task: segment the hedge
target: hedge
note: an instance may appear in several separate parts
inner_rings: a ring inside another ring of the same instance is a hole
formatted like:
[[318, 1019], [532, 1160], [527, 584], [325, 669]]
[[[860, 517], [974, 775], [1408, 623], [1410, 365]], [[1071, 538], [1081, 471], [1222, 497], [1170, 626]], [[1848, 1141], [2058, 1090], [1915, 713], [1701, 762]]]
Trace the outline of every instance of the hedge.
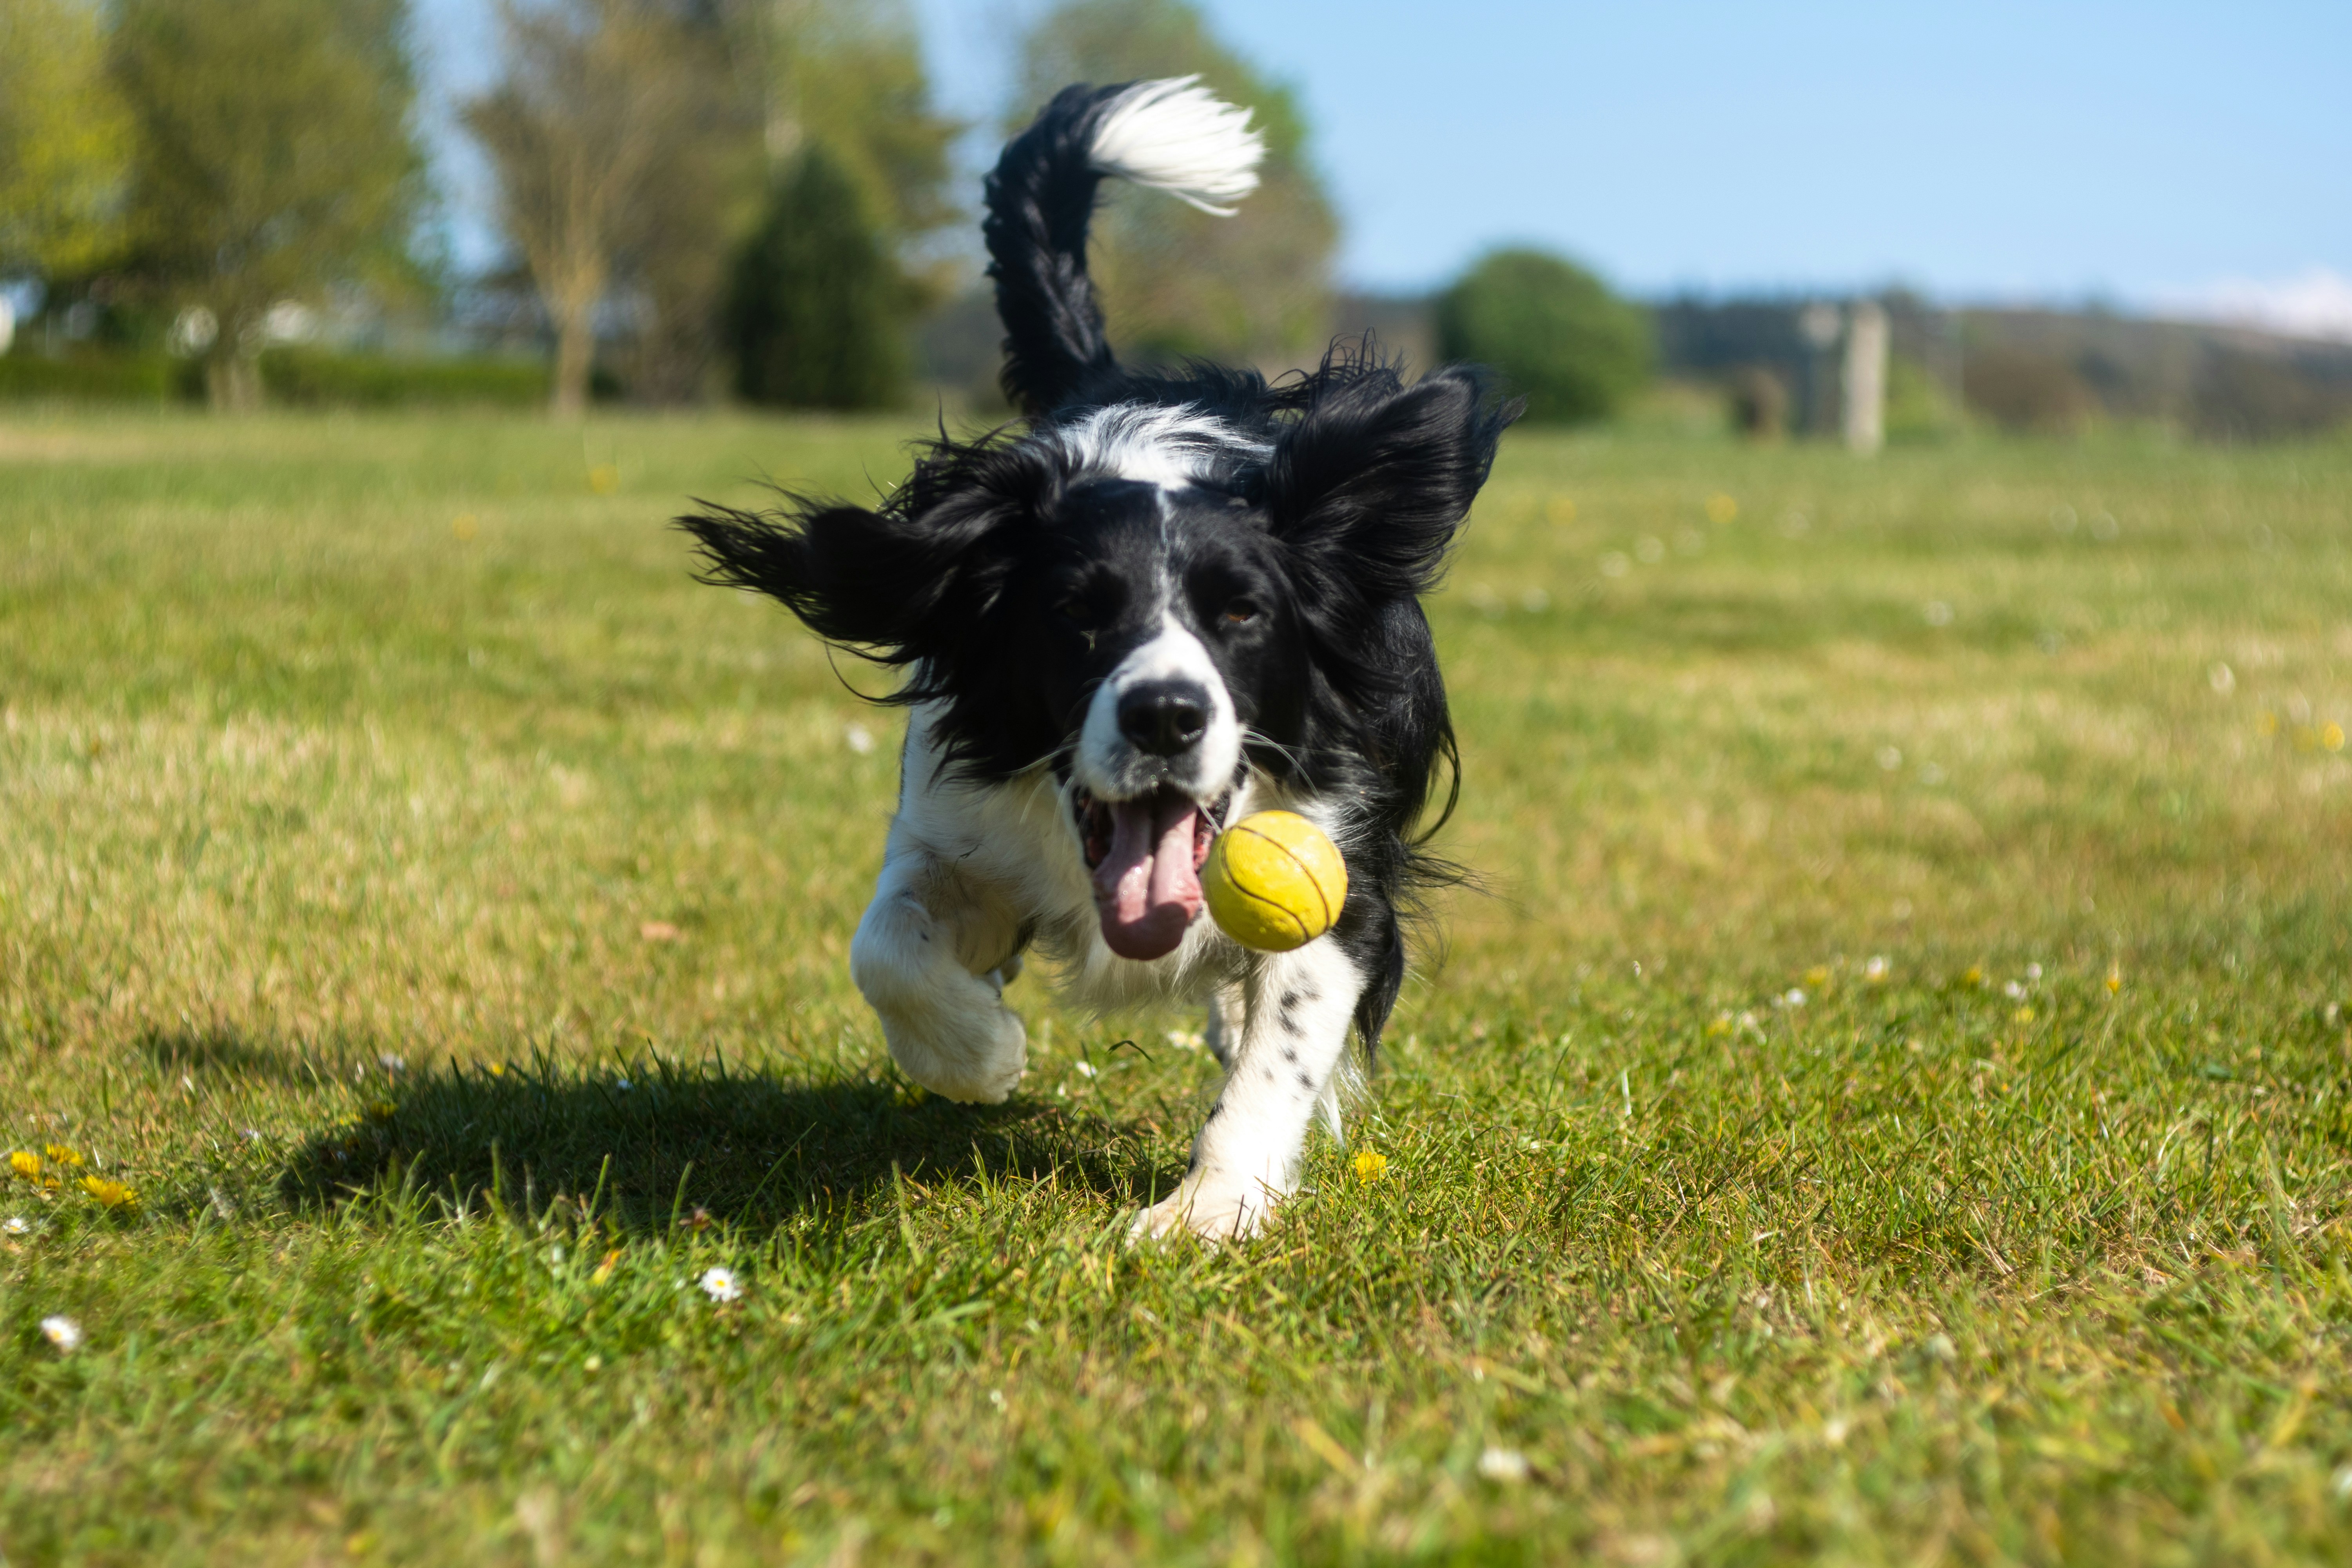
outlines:
[[[263, 353], [260, 365], [266, 395], [272, 403], [302, 407], [383, 407], [422, 405], [534, 405], [547, 401], [550, 374], [542, 363], [502, 358], [417, 359], [305, 349], [277, 349]], [[22, 352], [0, 355], [0, 401], [57, 400], [95, 402], [202, 401], [205, 386], [199, 363], [163, 356], [89, 352], [57, 358]]]

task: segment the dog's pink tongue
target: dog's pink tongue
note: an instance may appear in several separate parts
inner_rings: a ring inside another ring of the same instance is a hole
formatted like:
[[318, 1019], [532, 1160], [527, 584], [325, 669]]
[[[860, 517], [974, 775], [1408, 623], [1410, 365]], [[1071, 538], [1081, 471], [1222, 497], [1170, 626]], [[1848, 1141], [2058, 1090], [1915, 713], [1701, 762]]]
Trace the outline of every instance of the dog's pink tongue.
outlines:
[[1092, 877], [1104, 940], [1116, 954], [1133, 960], [1154, 960], [1174, 950], [1203, 905], [1195, 851], [1199, 812], [1192, 802], [1171, 793], [1109, 804], [1114, 826], [1111, 847]]

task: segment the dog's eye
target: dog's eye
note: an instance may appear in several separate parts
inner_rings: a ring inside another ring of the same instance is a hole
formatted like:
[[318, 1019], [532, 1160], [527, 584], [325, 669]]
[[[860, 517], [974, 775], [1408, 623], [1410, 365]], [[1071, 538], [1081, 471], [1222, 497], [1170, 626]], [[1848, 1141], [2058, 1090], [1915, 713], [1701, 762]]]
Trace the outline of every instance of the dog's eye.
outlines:
[[1223, 619], [1227, 625], [1235, 626], [1248, 624], [1256, 618], [1260, 613], [1258, 606], [1253, 602], [1245, 599], [1233, 601], [1223, 611]]

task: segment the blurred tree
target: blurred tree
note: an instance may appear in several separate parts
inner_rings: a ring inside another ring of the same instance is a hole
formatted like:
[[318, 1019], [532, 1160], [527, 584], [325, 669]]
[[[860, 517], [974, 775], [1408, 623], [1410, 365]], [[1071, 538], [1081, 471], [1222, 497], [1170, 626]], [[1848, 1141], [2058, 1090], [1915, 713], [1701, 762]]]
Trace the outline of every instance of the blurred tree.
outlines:
[[926, 242], [963, 216], [951, 195], [953, 142], [964, 128], [934, 107], [914, 24], [904, 0], [751, 0], [765, 59], [766, 146], [776, 169], [782, 172], [808, 144], [820, 143], [859, 192], [863, 210], [898, 258], [930, 288], [944, 285], [941, 258], [925, 254]]
[[739, 251], [728, 289], [723, 331], [735, 355], [737, 392], [751, 401], [797, 406], [867, 407], [895, 404], [905, 396], [914, 315], [946, 294], [955, 262], [930, 243], [945, 224], [960, 216], [949, 194], [951, 144], [961, 127], [934, 110], [913, 24], [901, 0], [746, 0], [740, 16], [758, 62], [771, 176], [759, 226]]
[[1526, 398], [1528, 419], [1547, 423], [1577, 423], [1604, 418], [1618, 411], [1648, 377], [1654, 347], [1647, 312], [1612, 294], [1596, 276], [1558, 257], [1529, 249], [1506, 249], [1488, 254], [1439, 298], [1436, 313], [1441, 352], [1447, 359], [1484, 363], [1501, 374], [1511, 394]]
[[613, 261], [618, 294], [628, 302], [627, 336], [614, 363], [628, 397], [656, 405], [698, 401], [718, 392], [715, 373], [728, 356], [720, 319], [736, 248], [759, 218], [769, 160], [761, 150], [762, 80], [757, 54], [744, 48], [736, 21], [709, 0], [636, 0], [688, 58], [696, 79], [694, 93], [671, 128], [653, 177], [644, 182], [624, 213]]
[[1063, 86], [1196, 74], [1222, 98], [1250, 109], [1268, 149], [1258, 189], [1230, 219], [1211, 216], [1156, 192], [1107, 185], [1105, 207], [1095, 226], [1093, 265], [1118, 346], [1136, 358], [1169, 360], [1195, 354], [1286, 369], [1318, 353], [1330, 324], [1330, 267], [1339, 232], [1332, 209], [1306, 156], [1307, 128], [1294, 93], [1264, 79], [1215, 38], [1189, 0], [1066, 0], [1041, 16], [1025, 35], [1013, 124], [1017, 130]]
[[905, 397], [908, 353], [907, 327], [912, 289], [867, 216], [860, 186], [824, 142], [807, 144], [776, 182], [766, 216], [738, 260], [728, 308], [727, 333], [738, 352], [737, 391], [748, 401], [779, 405], [847, 409], [890, 406]]
[[404, 0], [120, 0], [113, 46], [114, 74], [136, 123], [137, 143], [128, 216], [135, 257], [177, 304], [200, 308], [215, 325], [206, 356], [206, 385], [216, 408], [257, 406], [262, 395], [257, 362], [271, 306], [349, 280], [411, 279], [408, 246], [425, 190], [424, 161], [411, 132], [415, 90]]
[[497, 176], [503, 227], [523, 256], [557, 338], [551, 403], [557, 414], [577, 414], [586, 407], [595, 345], [596, 312], [633, 259], [639, 281], [661, 280], [644, 299], [656, 330], [686, 328], [716, 295], [723, 276], [725, 165], [740, 153], [741, 126], [722, 37], [693, 6], [669, 7], [650, 0], [499, 0], [506, 69], [499, 83], [463, 107], [463, 121], [488, 153]]
[[100, 262], [121, 238], [121, 205], [128, 184], [131, 123], [107, 70], [104, 19], [96, 5], [81, 0], [0, 0], [0, 267], [25, 268], [46, 274], [83, 270]]

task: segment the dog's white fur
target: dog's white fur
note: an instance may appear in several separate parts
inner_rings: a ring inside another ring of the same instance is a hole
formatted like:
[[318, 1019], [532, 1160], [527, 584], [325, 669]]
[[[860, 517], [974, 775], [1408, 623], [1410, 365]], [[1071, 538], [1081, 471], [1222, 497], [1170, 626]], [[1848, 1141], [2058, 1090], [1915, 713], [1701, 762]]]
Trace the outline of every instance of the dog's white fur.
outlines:
[[1265, 153], [1263, 138], [1249, 126], [1249, 111], [1224, 103], [1202, 87], [1197, 75], [1138, 83], [1115, 102], [1094, 132], [1090, 152], [1093, 164], [1101, 173], [1167, 192], [1206, 213], [1225, 217], [1235, 210], [1230, 204], [1249, 195], [1259, 183], [1256, 169]]
[[1054, 430], [1048, 437], [1067, 457], [1074, 472], [1138, 480], [1169, 489], [1206, 477], [1217, 454], [1262, 453], [1265, 448], [1243, 439], [1225, 423], [1188, 408], [1116, 405], [1090, 411], [1082, 417]]
[[[1075, 781], [1099, 798], [1122, 799], [1146, 793], [1164, 781], [1203, 803], [1213, 804], [1223, 794], [1241, 758], [1242, 734], [1234, 704], [1204, 645], [1164, 607], [1161, 631], [1126, 657], [1097, 689], [1089, 703], [1072, 763]], [[1184, 678], [1210, 693], [1211, 710], [1202, 739], [1184, 757], [1165, 759], [1137, 752], [1121, 731], [1118, 713], [1121, 699], [1135, 685]]]

